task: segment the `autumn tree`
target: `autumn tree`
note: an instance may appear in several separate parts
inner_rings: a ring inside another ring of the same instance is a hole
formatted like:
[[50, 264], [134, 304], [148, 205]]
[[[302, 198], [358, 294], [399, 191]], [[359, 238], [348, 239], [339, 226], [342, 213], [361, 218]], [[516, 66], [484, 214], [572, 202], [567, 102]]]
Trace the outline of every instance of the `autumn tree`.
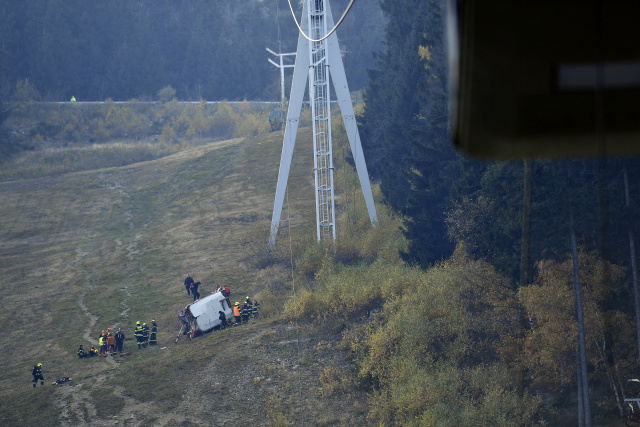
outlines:
[[[575, 317], [575, 294], [573, 288], [573, 264], [570, 258], [562, 262], [544, 260], [537, 262], [537, 276], [534, 284], [520, 288], [519, 297], [529, 323], [525, 336], [524, 360], [534, 387], [545, 387], [552, 390], [565, 389], [575, 384], [577, 341], [578, 328]], [[629, 344], [630, 320], [623, 312], [603, 313], [600, 308], [605, 300], [613, 297], [607, 293], [610, 288], [619, 289], [624, 276], [624, 269], [600, 259], [595, 252], [588, 252], [581, 248], [578, 255], [586, 337], [590, 387], [609, 388], [609, 393], [601, 394], [599, 405], [607, 407], [609, 411], [617, 406], [621, 410], [621, 397], [618, 392], [622, 375], [630, 375], [634, 346]], [[618, 372], [611, 372], [608, 367], [605, 343], [611, 342], [618, 367]], [[616, 336], [607, 338], [606, 315], [614, 321]], [[606, 282], [612, 283], [612, 287], [601, 286]]]
[[487, 263], [470, 259], [459, 247], [451, 260], [428, 269], [418, 282], [405, 289], [400, 297], [387, 301], [376, 324], [367, 326], [363, 334], [351, 340], [353, 351], [359, 356], [360, 376], [372, 385], [374, 396], [371, 403], [371, 418], [381, 425], [497, 425], [532, 424], [538, 401], [530, 395], [525, 396], [521, 407], [512, 372], [498, 356], [498, 331], [508, 326], [509, 318], [514, 318], [515, 299], [512, 290], [509, 297], [503, 300], [499, 295], [507, 295], [511, 288], [508, 280], [499, 274]]

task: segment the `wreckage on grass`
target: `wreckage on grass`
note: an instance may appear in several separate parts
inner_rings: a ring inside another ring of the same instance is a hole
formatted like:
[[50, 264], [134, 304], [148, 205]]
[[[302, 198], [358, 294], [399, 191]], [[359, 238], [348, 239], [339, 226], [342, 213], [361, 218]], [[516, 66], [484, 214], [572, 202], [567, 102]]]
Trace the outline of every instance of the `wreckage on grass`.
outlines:
[[203, 298], [197, 300], [179, 312], [178, 317], [182, 325], [177, 337], [176, 342], [184, 332], [191, 338], [202, 333], [208, 332], [221, 325], [219, 313], [221, 310], [229, 320], [233, 315], [233, 310], [231, 306], [229, 298], [225, 297], [220, 291]]

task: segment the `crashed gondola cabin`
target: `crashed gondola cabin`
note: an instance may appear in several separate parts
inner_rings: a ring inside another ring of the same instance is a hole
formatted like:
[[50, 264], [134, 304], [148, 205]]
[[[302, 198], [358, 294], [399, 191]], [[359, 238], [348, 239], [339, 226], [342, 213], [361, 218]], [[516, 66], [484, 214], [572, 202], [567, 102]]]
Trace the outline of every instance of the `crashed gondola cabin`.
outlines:
[[183, 310], [181, 310], [178, 316], [183, 324], [181, 332], [186, 330], [192, 336], [210, 331], [221, 324], [219, 312], [222, 311], [228, 319], [233, 316], [233, 311], [229, 300], [219, 291], [204, 298], [200, 299], [189, 305]]

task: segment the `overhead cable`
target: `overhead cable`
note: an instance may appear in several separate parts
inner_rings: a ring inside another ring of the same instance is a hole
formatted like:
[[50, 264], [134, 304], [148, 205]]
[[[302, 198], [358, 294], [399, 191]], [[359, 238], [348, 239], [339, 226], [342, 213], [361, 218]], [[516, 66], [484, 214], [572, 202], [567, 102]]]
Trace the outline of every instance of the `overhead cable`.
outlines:
[[351, 0], [345, 11], [335, 26], [323, 37], [319, 39], [312, 39], [305, 34], [301, 27], [296, 18], [291, 4], [291, 0], [288, 0], [288, 2], [294, 21], [300, 32], [305, 38], [311, 42], [320, 42], [324, 40], [330, 36], [338, 27], [344, 19], [355, 1], [356, 0]]

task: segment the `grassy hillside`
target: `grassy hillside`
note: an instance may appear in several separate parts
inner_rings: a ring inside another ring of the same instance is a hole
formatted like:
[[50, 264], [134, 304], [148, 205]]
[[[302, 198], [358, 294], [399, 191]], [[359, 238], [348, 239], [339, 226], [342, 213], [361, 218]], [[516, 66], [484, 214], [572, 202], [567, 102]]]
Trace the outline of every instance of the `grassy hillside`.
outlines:
[[[277, 321], [282, 308], [277, 300], [265, 300], [265, 318], [248, 326], [212, 333], [191, 342], [172, 343], [179, 327], [177, 312], [191, 301], [181, 283], [188, 272], [201, 283], [201, 294], [208, 295], [218, 283], [230, 286], [233, 298], [254, 297], [265, 288], [265, 277], [274, 288], [290, 279], [290, 271], [274, 265], [268, 275], [256, 269], [256, 255], [264, 256], [274, 198], [282, 137], [279, 132], [262, 137], [209, 142], [163, 158], [126, 166], [0, 183], [0, 264], [0, 292], [6, 308], [0, 315], [0, 337], [3, 353], [0, 393], [2, 423], [17, 425], [137, 424], [146, 425], [209, 425], [239, 421], [257, 425], [307, 419], [330, 424], [343, 417], [361, 417], [365, 410], [362, 396], [319, 401], [318, 386], [320, 354], [310, 358], [298, 353], [317, 344], [324, 338]], [[289, 182], [289, 198], [283, 216], [291, 214], [293, 224], [307, 224], [315, 218], [310, 144], [298, 143]], [[77, 346], [96, 344], [99, 333], [108, 327], [123, 329], [127, 336], [124, 348], [135, 353], [125, 358], [76, 359]], [[136, 321], [158, 321], [158, 347], [141, 351], [134, 349], [133, 332]], [[44, 363], [45, 387], [31, 388], [31, 367], [36, 363]], [[52, 386], [51, 382], [66, 375], [74, 379], [70, 385]], [[287, 227], [282, 227], [279, 239], [288, 242]], [[298, 138], [310, 138], [308, 130], [302, 129]]]
[[[402, 221], [382, 203], [378, 203], [378, 225], [372, 229], [355, 173], [343, 160], [347, 151], [343, 126], [334, 124], [337, 242], [330, 250], [316, 243], [310, 129], [303, 127], [299, 132], [276, 249], [268, 253], [267, 244], [282, 142], [281, 132], [224, 140], [207, 137], [167, 145], [155, 136], [119, 141], [115, 157], [107, 157], [108, 140], [99, 144], [45, 140], [3, 162], [0, 183], [0, 294], [6, 307], [0, 315], [0, 344], [4, 353], [0, 383], [0, 419], [6, 425], [231, 425], [448, 425], [564, 425], [575, 420], [576, 406], [573, 392], [558, 393], [537, 378], [555, 379], [545, 373], [558, 365], [553, 357], [545, 364], [535, 359], [538, 350], [525, 353], [531, 387], [520, 397], [515, 382], [520, 356], [516, 324], [519, 297], [511, 282], [486, 263], [472, 259], [461, 244], [452, 258], [425, 270], [405, 265], [398, 254], [407, 246], [402, 234]], [[200, 283], [203, 297], [220, 284], [230, 286], [232, 303], [249, 296], [262, 302], [261, 317], [249, 324], [174, 343], [180, 326], [176, 313], [192, 301], [182, 283], [188, 272]], [[78, 345], [96, 345], [101, 330], [123, 328], [130, 357], [77, 359]], [[599, 372], [592, 376], [599, 425], [617, 419], [614, 400]], [[154, 318], [159, 326], [157, 347], [137, 350], [133, 333], [136, 321], [149, 322]], [[31, 367], [43, 362], [46, 386], [31, 387]], [[131, 146], [141, 146], [153, 158], [145, 161], [123, 157]], [[565, 272], [548, 283], [551, 289], [562, 289]], [[72, 377], [70, 384], [51, 386], [55, 378]], [[68, 155], [88, 162], [82, 165], [65, 164]], [[597, 265], [597, 261], [583, 257], [582, 264]], [[32, 179], [10, 179], [32, 172]], [[48, 163], [32, 162], [50, 155]]]

